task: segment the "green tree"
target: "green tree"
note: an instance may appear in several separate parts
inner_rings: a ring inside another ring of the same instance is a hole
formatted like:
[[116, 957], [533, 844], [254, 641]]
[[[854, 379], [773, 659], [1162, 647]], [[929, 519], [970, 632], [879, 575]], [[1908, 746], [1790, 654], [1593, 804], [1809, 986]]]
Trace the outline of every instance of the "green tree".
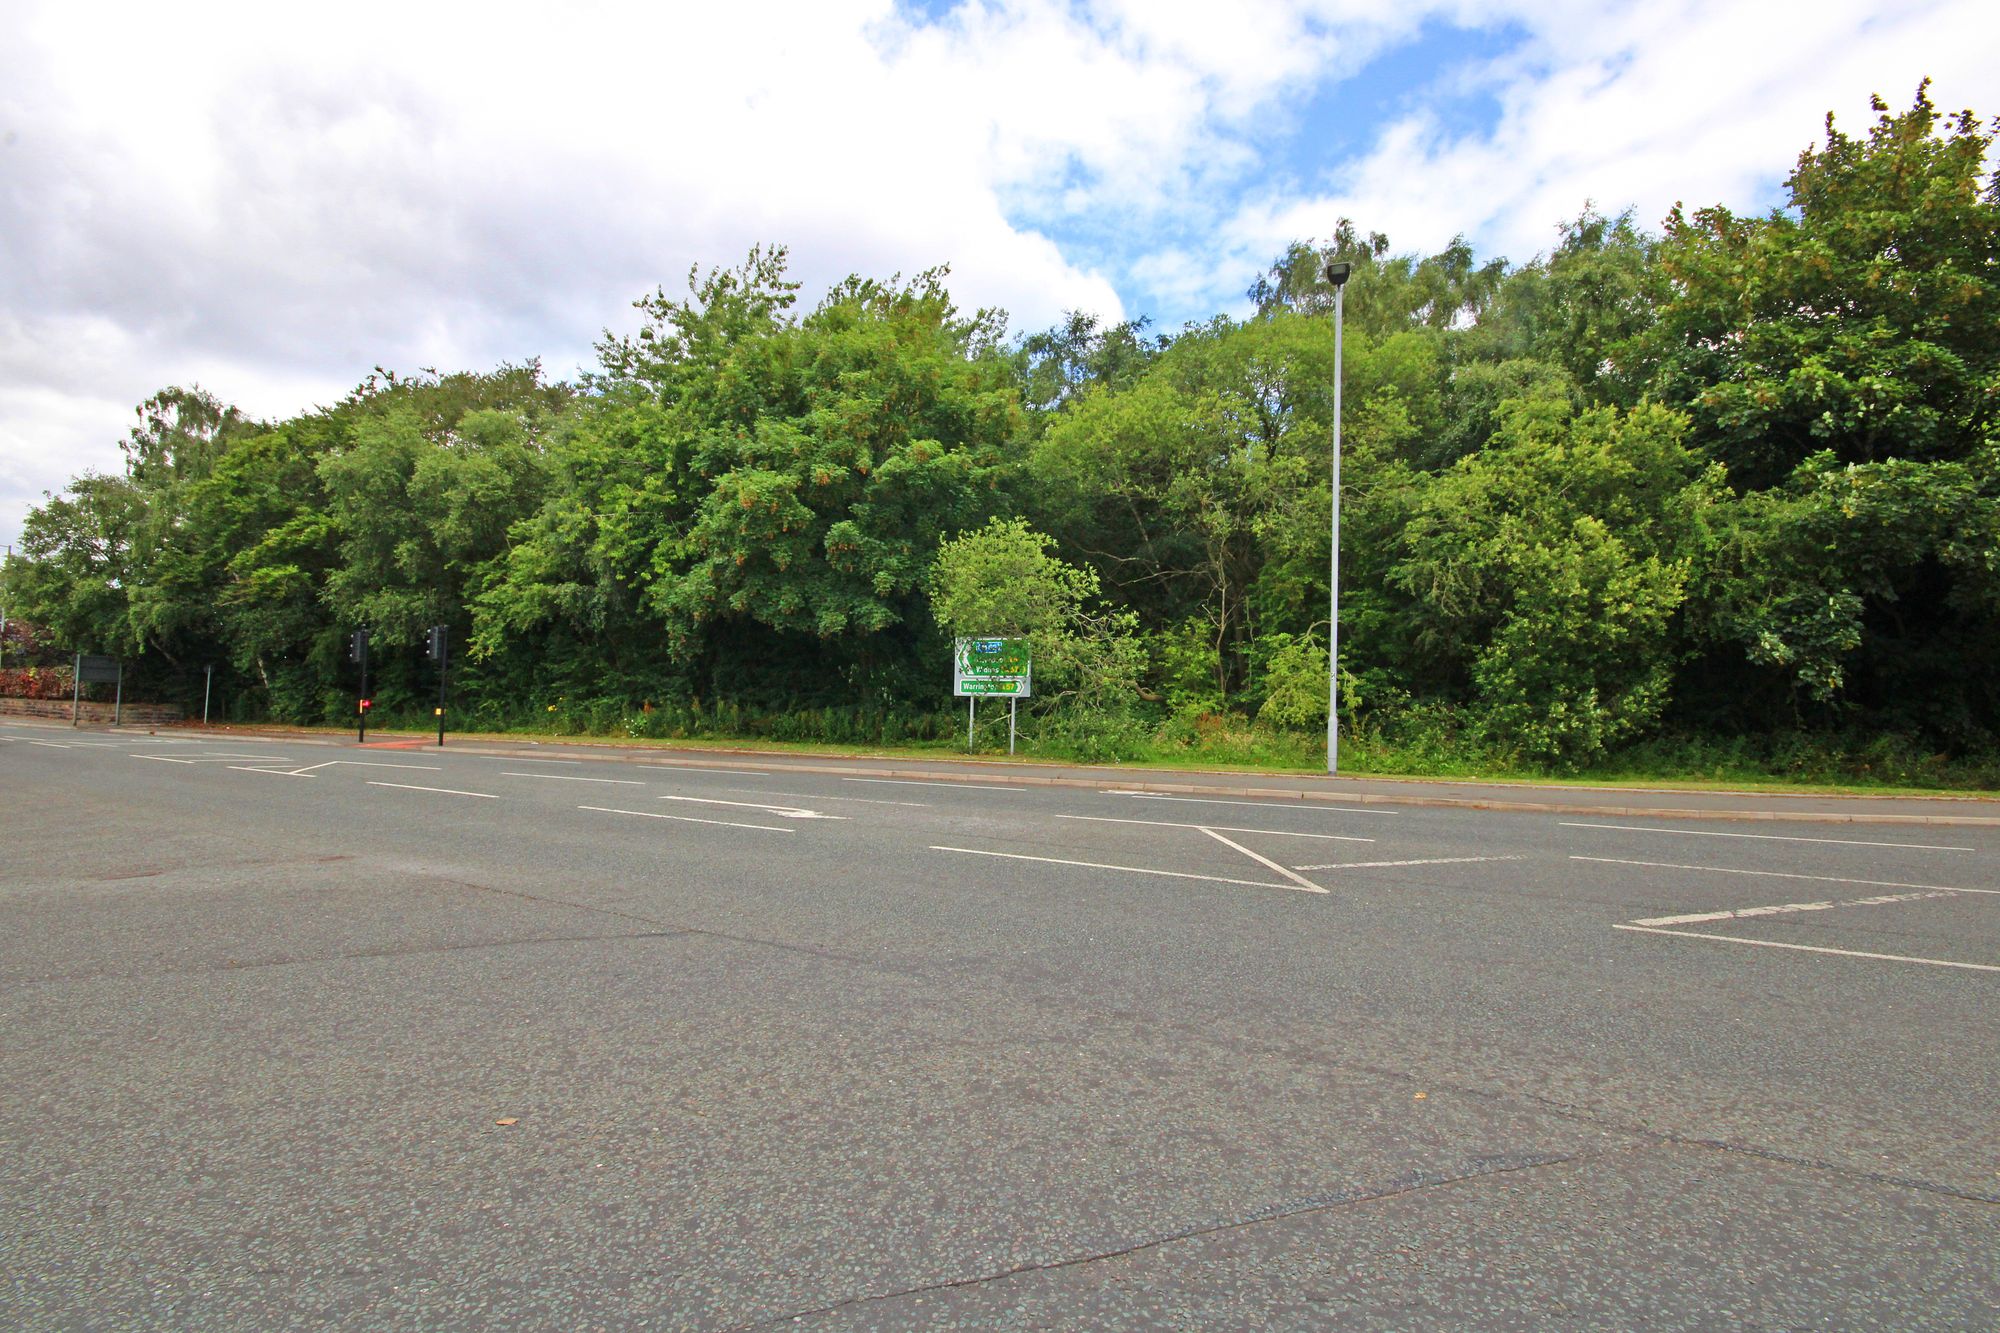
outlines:
[[1390, 581], [1408, 600], [1401, 611], [1416, 628], [1414, 648], [1435, 667], [1425, 674], [1433, 690], [1462, 691], [1480, 706], [1485, 728], [1495, 743], [1538, 760], [1573, 766], [1600, 756], [1616, 742], [1643, 733], [1660, 719], [1673, 679], [1675, 615], [1683, 602], [1709, 511], [1722, 495], [1721, 475], [1683, 444], [1683, 420], [1655, 405], [1621, 415], [1606, 407], [1575, 414], [1564, 403], [1520, 401], [1505, 410], [1497, 438], [1426, 485], [1405, 532]]

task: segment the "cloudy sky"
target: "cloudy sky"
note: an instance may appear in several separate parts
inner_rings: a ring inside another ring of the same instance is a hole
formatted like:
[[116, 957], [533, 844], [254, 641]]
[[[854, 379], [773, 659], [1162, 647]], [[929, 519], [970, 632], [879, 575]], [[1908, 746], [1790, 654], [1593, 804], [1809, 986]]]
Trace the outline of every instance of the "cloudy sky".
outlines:
[[757, 240], [788, 244], [808, 298], [849, 271], [884, 277], [948, 261], [961, 305], [1005, 307], [1018, 331], [1045, 327], [1070, 308], [1177, 325], [1243, 306], [1243, 291], [1290, 239], [1324, 236], [1343, 214], [1417, 251], [1465, 233], [1483, 255], [1531, 258], [1587, 200], [1654, 225], [1675, 200], [1764, 209], [1830, 109], [1859, 131], [1873, 91], [1902, 107], [1927, 73], [1942, 106], [2000, 113], [2000, 14], [1990, 0], [1650, 0], [1637, 4], [1548, 0], [926, 0], [817, 0], [765, 4], [97, 5], [0, 1], [0, 543], [16, 540], [26, 508], [85, 468], [114, 471], [133, 406], [159, 386], [195, 382], [258, 415], [283, 416], [338, 399], [374, 366], [476, 368], [538, 356], [554, 374], [572, 374], [602, 328], [631, 325], [630, 301], [659, 283], [678, 291], [690, 265], [733, 264]]

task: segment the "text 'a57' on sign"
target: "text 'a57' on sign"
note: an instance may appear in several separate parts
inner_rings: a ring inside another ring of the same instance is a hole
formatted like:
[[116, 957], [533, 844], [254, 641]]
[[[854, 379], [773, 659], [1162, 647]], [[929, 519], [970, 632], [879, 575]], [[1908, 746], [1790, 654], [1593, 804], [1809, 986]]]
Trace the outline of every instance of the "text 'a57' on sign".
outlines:
[[958, 697], [1029, 697], [1032, 693], [1032, 669], [1029, 642], [1023, 638], [960, 638], [954, 643], [954, 695]]

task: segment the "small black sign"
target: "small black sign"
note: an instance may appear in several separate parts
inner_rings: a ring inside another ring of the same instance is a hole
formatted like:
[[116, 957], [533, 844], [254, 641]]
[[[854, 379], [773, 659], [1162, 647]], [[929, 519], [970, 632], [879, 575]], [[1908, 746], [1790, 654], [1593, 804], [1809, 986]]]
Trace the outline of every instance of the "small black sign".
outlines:
[[118, 659], [104, 655], [82, 654], [77, 659], [77, 678], [80, 683], [117, 683], [120, 678], [120, 665]]

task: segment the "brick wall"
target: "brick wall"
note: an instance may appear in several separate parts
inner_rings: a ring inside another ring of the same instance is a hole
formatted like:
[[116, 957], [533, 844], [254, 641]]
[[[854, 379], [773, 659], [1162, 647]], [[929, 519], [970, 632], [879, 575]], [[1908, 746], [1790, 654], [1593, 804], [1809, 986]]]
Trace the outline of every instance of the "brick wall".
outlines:
[[[67, 722], [71, 716], [71, 702], [67, 700], [0, 698], [0, 714], [54, 719]], [[177, 705], [127, 702], [119, 715], [123, 725], [152, 725], [178, 723], [182, 720], [182, 709]], [[114, 704], [107, 702], [83, 701], [78, 708], [78, 720], [95, 724], [108, 724], [113, 720]]]

